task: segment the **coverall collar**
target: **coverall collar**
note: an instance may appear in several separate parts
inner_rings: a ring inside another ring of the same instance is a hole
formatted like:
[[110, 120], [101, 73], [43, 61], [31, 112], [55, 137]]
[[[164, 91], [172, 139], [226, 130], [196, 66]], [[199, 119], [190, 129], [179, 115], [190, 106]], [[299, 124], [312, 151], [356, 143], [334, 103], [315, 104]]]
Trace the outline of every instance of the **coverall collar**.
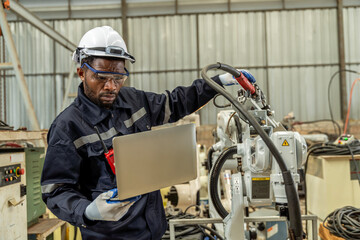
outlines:
[[102, 121], [111, 114], [112, 111], [116, 109], [127, 108], [131, 108], [131, 106], [125, 102], [119, 97], [120, 93], [120, 91], [113, 105], [112, 109], [108, 109], [101, 107], [100, 107], [94, 103], [85, 95], [84, 90], [83, 83], [80, 83], [78, 90], [78, 94], [76, 103], [80, 110], [82, 111], [83, 117], [85, 120], [95, 126], [97, 124]]

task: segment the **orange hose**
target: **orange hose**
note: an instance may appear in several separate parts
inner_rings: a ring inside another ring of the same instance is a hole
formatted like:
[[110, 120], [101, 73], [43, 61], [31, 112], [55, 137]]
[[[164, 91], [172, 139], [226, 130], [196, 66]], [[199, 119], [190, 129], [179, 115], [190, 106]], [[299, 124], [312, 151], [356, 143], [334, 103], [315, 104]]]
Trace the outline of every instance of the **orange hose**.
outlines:
[[348, 106], [347, 115], [345, 123], [344, 130], [343, 134], [346, 134], [347, 127], [349, 119], [350, 112], [351, 106], [352, 96], [354, 87], [356, 82], [359, 81], [360, 81], [360, 78], [356, 79], [355, 79], [352, 84], [351, 91], [350, 93]]

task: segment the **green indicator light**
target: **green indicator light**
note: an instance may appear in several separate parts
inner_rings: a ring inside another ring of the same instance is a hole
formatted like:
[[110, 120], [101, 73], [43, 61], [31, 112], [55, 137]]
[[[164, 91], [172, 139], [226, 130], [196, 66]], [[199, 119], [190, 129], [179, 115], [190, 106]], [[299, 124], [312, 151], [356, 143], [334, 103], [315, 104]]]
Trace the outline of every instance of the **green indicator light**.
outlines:
[[346, 137], [343, 139], [346, 141], [349, 139]]

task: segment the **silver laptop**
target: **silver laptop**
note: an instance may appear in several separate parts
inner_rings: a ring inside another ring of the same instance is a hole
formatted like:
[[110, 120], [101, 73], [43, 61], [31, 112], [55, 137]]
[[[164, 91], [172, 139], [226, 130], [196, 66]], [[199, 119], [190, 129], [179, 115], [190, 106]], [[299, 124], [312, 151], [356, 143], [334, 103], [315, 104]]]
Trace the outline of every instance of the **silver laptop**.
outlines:
[[121, 136], [113, 138], [114, 160], [115, 160], [116, 176], [118, 191], [118, 199], [124, 199], [157, 190], [165, 187], [187, 182], [196, 178], [197, 174], [196, 143], [195, 124], [187, 124], [185, 125], [167, 127], [156, 130]]

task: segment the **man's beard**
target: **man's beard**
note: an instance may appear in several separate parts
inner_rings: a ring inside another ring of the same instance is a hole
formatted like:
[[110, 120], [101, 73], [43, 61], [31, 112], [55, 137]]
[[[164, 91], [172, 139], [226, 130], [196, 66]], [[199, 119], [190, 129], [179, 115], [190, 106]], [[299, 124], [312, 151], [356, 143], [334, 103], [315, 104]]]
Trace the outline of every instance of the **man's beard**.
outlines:
[[105, 95], [115, 95], [115, 99], [118, 94], [114, 91], [110, 92], [100, 93], [97, 98], [96, 95], [96, 93], [91, 89], [87, 83], [86, 79], [85, 78], [84, 85], [85, 85], [84, 90], [85, 95], [94, 103], [100, 107], [109, 108], [107, 109], [112, 108], [113, 104], [115, 100], [114, 101], [110, 103], [104, 102], [102, 102], [100, 98]]

